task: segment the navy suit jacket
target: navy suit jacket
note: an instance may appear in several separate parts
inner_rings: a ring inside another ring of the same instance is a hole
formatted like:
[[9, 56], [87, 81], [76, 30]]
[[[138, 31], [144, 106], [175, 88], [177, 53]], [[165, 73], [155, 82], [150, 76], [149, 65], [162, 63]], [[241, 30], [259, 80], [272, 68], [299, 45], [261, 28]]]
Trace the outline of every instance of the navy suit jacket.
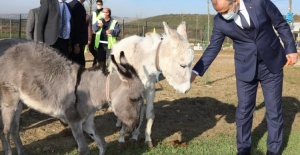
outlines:
[[73, 44], [77, 44], [86, 45], [88, 42], [88, 28], [86, 25], [86, 11], [83, 5], [78, 0], [74, 0], [70, 2], [69, 5], [71, 9], [71, 13], [73, 21], [72, 28], [71, 39]]
[[[283, 67], [287, 61], [286, 54], [297, 52], [293, 36], [291, 32], [290, 27], [276, 6], [269, 0], [244, 0], [245, 5], [251, 19], [255, 26], [255, 35], [254, 39], [249, 37], [243, 30], [239, 28], [233, 20], [227, 21], [218, 13], [214, 18], [214, 25], [212, 35], [210, 40], [210, 44], [204, 52], [200, 60], [196, 64], [193, 69], [198, 72], [200, 76], [202, 76], [220, 51], [225, 37], [226, 35], [233, 40], [233, 47], [235, 51], [234, 56], [236, 78], [245, 81], [250, 81], [254, 79], [257, 63], [257, 54], [259, 53], [263, 61], [269, 70], [273, 73], [278, 73]], [[279, 37], [281, 38], [284, 46], [282, 46]], [[278, 35], [276, 34], [274, 28], [278, 33]]]

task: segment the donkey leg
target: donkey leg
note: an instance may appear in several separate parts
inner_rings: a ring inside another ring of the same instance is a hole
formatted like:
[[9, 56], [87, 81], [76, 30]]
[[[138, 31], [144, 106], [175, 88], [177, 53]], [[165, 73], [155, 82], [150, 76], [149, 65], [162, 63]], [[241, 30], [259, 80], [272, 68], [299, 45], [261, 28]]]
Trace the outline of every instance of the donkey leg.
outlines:
[[123, 125], [122, 126], [122, 127], [120, 131], [120, 136], [118, 140], [119, 143], [125, 143], [125, 137], [126, 131]]
[[122, 123], [120, 119], [118, 118], [117, 117], [116, 127], [121, 127], [122, 125]]
[[85, 140], [84, 133], [83, 135], [82, 122], [81, 124], [79, 120], [78, 122], [70, 122], [69, 124], [72, 131], [73, 136], [75, 140], [77, 143], [78, 147], [78, 151], [80, 155], [89, 155], [90, 153], [88, 146], [88, 145]]
[[151, 136], [151, 131], [155, 116], [154, 111], [154, 105], [153, 105], [155, 94], [155, 89], [153, 88], [154, 89], [150, 88], [152, 89], [147, 89], [146, 92], [146, 96], [145, 94], [146, 100], [146, 117], [147, 121], [145, 133], [145, 142], [148, 146], [149, 147], [153, 147]]
[[146, 106], [142, 105], [142, 109], [139, 120], [139, 124], [137, 128], [133, 130], [135, 131], [132, 132], [132, 137], [130, 138], [136, 141], [138, 140], [138, 137], [140, 133], [140, 128], [142, 124], [144, 117], [145, 111], [145, 107]]
[[3, 127], [1, 135], [1, 138], [5, 154], [7, 155], [11, 155], [12, 153], [10, 142], [9, 140], [10, 140], [11, 131], [12, 127], [12, 123], [14, 119], [15, 112], [15, 108], [11, 107], [3, 107], [3, 105], [1, 110], [2, 112], [2, 117]]
[[104, 138], [97, 133], [96, 133], [95, 129], [94, 120], [94, 113], [90, 115], [89, 116], [85, 122], [83, 124], [83, 130], [95, 141], [97, 146], [99, 150], [99, 155], [104, 155], [107, 147], [107, 145], [104, 139]]
[[16, 110], [15, 116], [13, 121], [12, 124], [12, 138], [15, 144], [19, 155], [24, 155], [26, 154], [25, 152], [25, 148], [24, 150], [23, 146], [19, 133], [20, 117], [23, 107], [23, 103], [21, 102], [19, 102], [18, 107]]
[[17, 92], [11, 88], [9, 87], [1, 87], [1, 95], [0, 93], [1, 99], [1, 104], [0, 102], [1, 107], [2, 121], [3, 129], [1, 129], [1, 139], [5, 155], [11, 155], [12, 153], [10, 142], [11, 126], [14, 119], [15, 115], [19, 100], [19, 96]]
[[5, 155], [10, 155], [12, 154], [11, 149], [9, 143], [10, 145], [10, 142], [6, 140], [8, 139], [4, 138], [6, 137], [4, 134], [4, 130], [3, 123], [2, 119], [4, 118], [1, 118], [0, 127], [0, 133], [3, 150]]

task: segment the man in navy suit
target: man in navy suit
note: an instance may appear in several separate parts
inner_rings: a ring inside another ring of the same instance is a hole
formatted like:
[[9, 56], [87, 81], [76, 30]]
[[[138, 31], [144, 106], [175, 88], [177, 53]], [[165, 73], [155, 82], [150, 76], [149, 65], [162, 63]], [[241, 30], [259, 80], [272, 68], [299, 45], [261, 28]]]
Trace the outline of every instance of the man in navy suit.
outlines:
[[71, 14], [73, 21], [72, 28], [71, 26], [72, 31], [71, 35], [71, 39], [73, 50], [74, 51], [77, 47], [77, 51], [80, 51], [78, 52], [71, 52], [69, 57], [75, 62], [76, 62], [84, 67], [85, 67], [85, 61], [84, 50], [85, 46], [88, 42], [88, 28], [86, 25], [86, 11], [83, 4], [86, 1], [84, 0], [74, 0], [70, 2], [69, 5], [71, 9]]
[[[298, 57], [297, 52], [291, 31], [289, 26], [276, 6], [269, 0], [212, 0], [213, 7], [218, 13], [214, 18], [214, 23], [213, 32], [210, 40], [210, 44], [194, 67], [191, 78], [192, 83], [197, 75], [202, 76], [221, 50], [222, 44], [226, 36], [233, 40], [233, 47], [235, 51], [234, 56], [238, 102], [236, 113], [237, 139], [237, 145], [238, 155], [249, 155], [251, 151], [251, 133], [253, 114], [255, 107], [256, 95], [259, 82], [262, 87], [266, 109], [266, 118], [268, 130], [267, 147], [268, 149], [267, 154], [280, 154], [280, 148], [282, 143], [283, 129], [282, 106], [283, 67], [287, 63], [287, 59], [290, 60], [290, 65], [296, 64]], [[278, 37], [274, 29], [278, 32]], [[279, 38], [283, 41], [282, 45]]]

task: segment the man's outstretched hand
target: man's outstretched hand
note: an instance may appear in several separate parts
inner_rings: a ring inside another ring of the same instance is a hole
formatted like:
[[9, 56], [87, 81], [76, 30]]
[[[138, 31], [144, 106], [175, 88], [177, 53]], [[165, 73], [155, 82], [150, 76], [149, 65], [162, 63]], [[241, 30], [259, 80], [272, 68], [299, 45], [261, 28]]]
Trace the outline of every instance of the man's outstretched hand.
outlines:
[[287, 65], [293, 65], [297, 63], [298, 59], [298, 53], [290, 53], [292, 54], [288, 54], [286, 55], [287, 61], [288, 59]]
[[191, 74], [190, 84], [191, 83], [195, 80], [195, 79], [197, 76], [193, 71]]

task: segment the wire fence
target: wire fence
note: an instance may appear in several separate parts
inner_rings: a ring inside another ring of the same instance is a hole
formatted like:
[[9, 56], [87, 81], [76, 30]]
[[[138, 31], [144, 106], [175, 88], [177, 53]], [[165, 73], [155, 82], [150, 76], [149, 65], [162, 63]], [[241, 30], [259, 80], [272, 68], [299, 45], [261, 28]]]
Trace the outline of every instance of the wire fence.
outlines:
[[26, 28], [27, 14], [0, 14], [0, 39], [5, 38], [26, 38]]
[[[26, 30], [27, 14], [0, 14], [0, 39], [7, 38], [26, 38]], [[117, 19], [121, 27], [121, 32], [118, 38], [118, 40], [119, 40], [132, 35], [144, 36], [148, 33], [150, 33], [154, 31], [156, 31], [156, 33], [164, 33], [163, 23], [159, 22], [144, 22], [146, 21], [129, 22], [133, 20], [131, 19]], [[201, 29], [191, 29], [187, 28], [187, 32], [189, 40], [192, 43], [197, 44], [200, 42], [201, 45], [206, 41], [207, 33], [205, 28]], [[176, 29], [178, 25], [174, 25], [168, 24], [170, 28]]]
[[[140, 22], [128, 23], [127, 22], [123, 20], [121, 24], [122, 28], [120, 39], [133, 35], [145, 36], [147, 33], [151, 33], [155, 31], [155, 32], [160, 34], [164, 33], [164, 28], [162, 23], [160, 22], [153, 22], [144, 21], [144, 20]], [[190, 43], [196, 45], [200, 43], [201, 45], [206, 44], [207, 40], [207, 35], [210, 35], [206, 32], [208, 31], [207, 24], [203, 24], [201, 28], [192, 27], [188, 27], [189, 23], [185, 23], [187, 24], [187, 33], [188, 37]], [[179, 23], [173, 24], [168, 23], [168, 26], [176, 30]]]

